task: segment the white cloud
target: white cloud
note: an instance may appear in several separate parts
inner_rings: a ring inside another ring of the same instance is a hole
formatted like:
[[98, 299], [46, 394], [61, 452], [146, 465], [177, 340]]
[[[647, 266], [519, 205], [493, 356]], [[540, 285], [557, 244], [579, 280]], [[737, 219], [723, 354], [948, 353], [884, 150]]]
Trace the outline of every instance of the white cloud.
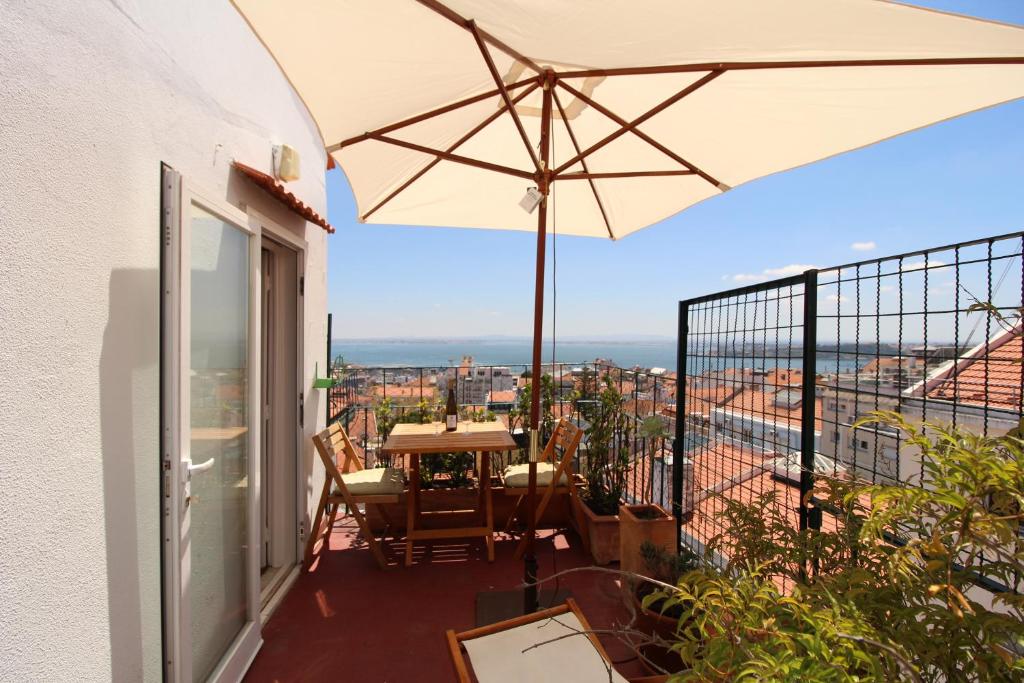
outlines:
[[895, 287], [891, 285], [884, 285], [880, 287], [880, 291], [884, 293], [886, 292], [890, 292], [895, 291]]
[[811, 269], [817, 269], [818, 266], [802, 264], [791, 264], [777, 268], [769, 268], [765, 269], [760, 273], [743, 273], [732, 275], [731, 278], [734, 282], [741, 283], [760, 282], [776, 278], [786, 277], [800, 274]]
[[871, 251], [877, 248], [877, 244], [873, 241], [862, 241], [860, 242], [855, 242], [850, 245], [850, 248], [856, 251]]
[[842, 295], [831, 294], [826, 297], [827, 301], [834, 302], [843, 303], [849, 300], [847, 297]]

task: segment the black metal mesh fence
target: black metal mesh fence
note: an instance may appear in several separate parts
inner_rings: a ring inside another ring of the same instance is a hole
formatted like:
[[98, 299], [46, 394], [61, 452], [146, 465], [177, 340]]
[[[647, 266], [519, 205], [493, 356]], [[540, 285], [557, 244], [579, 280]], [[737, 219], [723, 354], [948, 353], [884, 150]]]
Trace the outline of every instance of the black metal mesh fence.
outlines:
[[778, 517], [797, 527], [836, 524], [827, 511], [820, 516], [807, 501], [815, 475], [910, 486], [927, 485], [920, 457], [904, 443], [905, 434], [891, 425], [858, 422], [878, 411], [897, 412], [912, 424], [937, 423], [992, 437], [1018, 427], [1024, 410], [1021, 311], [1024, 294], [1024, 234], [1018, 233], [818, 270], [681, 302], [680, 371], [685, 375], [676, 433], [682, 445], [675, 453], [682, 541], [701, 551], [715, 536], [728, 539], [729, 531], [720, 514], [730, 500], [749, 504], [773, 495]]

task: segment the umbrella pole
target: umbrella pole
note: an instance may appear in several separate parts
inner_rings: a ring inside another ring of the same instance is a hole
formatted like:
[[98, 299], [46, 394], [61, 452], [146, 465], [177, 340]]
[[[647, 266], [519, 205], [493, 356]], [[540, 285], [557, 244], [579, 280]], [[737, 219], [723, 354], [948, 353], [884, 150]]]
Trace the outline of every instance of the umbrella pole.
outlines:
[[526, 587], [524, 594], [524, 614], [534, 613], [539, 608], [537, 596], [537, 564], [534, 547], [536, 523], [536, 485], [538, 452], [540, 433], [539, 429], [540, 395], [542, 390], [541, 375], [541, 348], [543, 320], [543, 296], [545, 267], [547, 202], [545, 197], [540, 204], [538, 220], [533, 351], [531, 380], [530, 443], [528, 474], [526, 547], [524, 557], [524, 580]]
[[542, 195], [538, 216], [535, 286], [535, 305], [531, 389], [530, 422], [530, 443], [528, 476], [526, 547], [524, 557], [524, 615], [538, 611], [537, 582], [537, 564], [535, 552], [536, 508], [536, 482], [539, 439], [541, 390], [541, 366], [547, 215], [547, 202], [550, 181], [549, 158], [549, 139], [554, 73], [549, 70], [544, 74], [540, 143], [540, 170], [537, 175], [538, 189]]

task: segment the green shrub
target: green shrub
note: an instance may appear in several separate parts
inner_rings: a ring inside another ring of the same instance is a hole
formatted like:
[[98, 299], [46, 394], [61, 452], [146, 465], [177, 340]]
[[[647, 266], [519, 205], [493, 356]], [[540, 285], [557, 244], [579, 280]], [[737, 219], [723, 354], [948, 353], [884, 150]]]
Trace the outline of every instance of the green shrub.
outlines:
[[1015, 592], [995, 593], [991, 605], [979, 599], [978, 582], [991, 582], [1019, 590], [1024, 572], [1024, 539], [1021, 535], [1024, 505], [1024, 446], [1019, 431], [996, 437], [983, 437], [941, 425], [916, 426], [895, 413], [876, 413], [868, 421], [899, 428], [920, 457], [924, 473], [922, 486], [883, 486], [822, 477], [813, 496], [838, 515], [820, 531], [794, 529], [772, 494], [748, 506], [723, 498], [722, 526], [730, 531], [713, 538], [708, 547], [729, 557], [725, 567], [704, 566], [680, 576], [677, 591], [648, 596], [644, 602], [663, 599], [680, 609], [677, 650], [694, 668], [673, 677], [672, 681], [891, 681], [1007, 681], [1024, 679], [1022, 597]]

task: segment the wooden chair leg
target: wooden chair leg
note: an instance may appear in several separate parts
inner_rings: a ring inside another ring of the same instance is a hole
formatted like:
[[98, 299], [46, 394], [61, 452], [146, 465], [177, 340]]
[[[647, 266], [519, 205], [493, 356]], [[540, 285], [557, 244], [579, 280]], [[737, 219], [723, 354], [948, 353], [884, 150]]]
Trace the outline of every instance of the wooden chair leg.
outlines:
[[411, 455], [409, 463], [410, 467], [409, 482], [406, 498], [407, 510], [405, 556], [405, 567], [411, 567], [413, 563], [413, 541], [412, 537], [415, 526], [415, 522], [418, 511], [419, 502], [418, 498], [420, 477], [420, 464], [418, 455]]
[[325, 481], [313, 523], [311, 524], [305, 551], [304, 567], [308, 572], [312, 562], [313, 553], [315, 545], [319, 538], [324, 511], [330, 491], [331, 480], [328, 476]]
[[[540, 504], [537, 509], [534, 516], [535, 524], [535, 528], [540, 522], [541, 517], [552, 494], [557, 480], [553, 479], [549, 486], [545, 488], [545, 493]], [[514, 555], [515, 560], [521, 559], [526, 549], [526, 537], [524, 536], [520, 541], [516, 548]]]
[[492, 492], [490, 484], [490, 455], [485, 453], [482, 457], [483, 473], [482, 492], [484, 500], [486, 526], [489, 532], [486, 538], [486, 542], [488, 561], [493, 563], [495, 558], [494, 549], [494, 538], [493, 507]]
[[375, 538], [363, 513], [359, 511], [358, 506], [354, 505], [349, 505], [350, 514], [354, 517], [374, 557], [381, 569], [387, 569], [387, 563], [380, 545]]
[[328, 522], [325, 530], [323, 546], [324, 549], [329, 548], [330, 540], [335, 524], [340, 507], [340, 503], [336, 503], [331, 506], [331, 510]]
[[384, 521], [385, 523], [385, 527], [381, 537], [382, 542], [387, 542], [387, 536], [389, 529], [392, 533], [392, 538], [397, 540], [397, 537], [395, 533], [396, 526], [393, 521], [389, 513], [388, 513], [383, 505], [375, 505], [374, 508]]

